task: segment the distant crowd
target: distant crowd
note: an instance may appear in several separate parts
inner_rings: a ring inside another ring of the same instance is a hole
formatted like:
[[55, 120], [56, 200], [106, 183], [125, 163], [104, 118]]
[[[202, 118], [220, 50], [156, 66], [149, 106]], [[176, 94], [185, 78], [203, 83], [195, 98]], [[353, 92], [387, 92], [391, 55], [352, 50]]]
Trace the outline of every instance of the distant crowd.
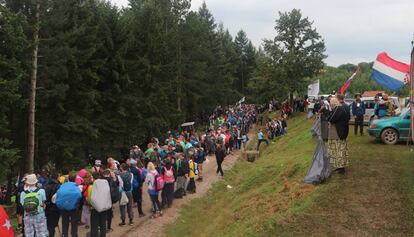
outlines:
[[132, 146], [129, 157], [123, 164], [111, 157], [104, 160], [96, 160], [93, 166], [73, 172], [71, 167], [64, 167], [60, 173], [43, 171], [36, 174], [25, 174], [16, 188], [17, 213], [19, 217], [19, 227], [25, 237], [51, 237], [55, 236], [59, 221], [61, 220], [61, 236], [78, 236], [78, 229], [81, 224], [89, 230], [91, 237], [102, 237], [113, 230], [114, 206], [120, 206], [119, 226], [134, 225], [136, 218], [133, 211], [134, 205], [138, 209], [139, 217], [147, 215], [142, 207], [143, 197], [143, 191], [149, 195], [152, 206], [151, 218], [157, 218], [162, 217], [164, 211], [173, 205], [173, 200], [196, 192], [197, 182], [203, 182], [203, 165], [208, 155], [215, 154], [217, 165], [216, 173], [223, 176], [222, 164], [226, 156], [234, 150], [245, 148], [248, 138], [248, 132], [252, 125], [257, 122], [258, 109], [255, 105], [239, 105], [222, 108], [218, 107], [210, 117], [210, 127], [201, 133], [196, 133], [194, 129], [187, 128], [179, 133], [170, 133], [167, 139], [162, 142], [153, 137], [144, 151], [137, 145]]

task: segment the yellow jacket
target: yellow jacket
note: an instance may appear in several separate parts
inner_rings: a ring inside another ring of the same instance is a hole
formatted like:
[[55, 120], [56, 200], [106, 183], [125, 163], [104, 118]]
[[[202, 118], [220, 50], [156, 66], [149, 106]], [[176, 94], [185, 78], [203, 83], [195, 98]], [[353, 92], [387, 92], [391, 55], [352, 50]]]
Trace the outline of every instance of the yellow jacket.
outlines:
[[189, 178], [194, 178], [195, 176], [195, 164], [191, 159], [189, 162], [189, 167], [190, 171], [189, 174]]

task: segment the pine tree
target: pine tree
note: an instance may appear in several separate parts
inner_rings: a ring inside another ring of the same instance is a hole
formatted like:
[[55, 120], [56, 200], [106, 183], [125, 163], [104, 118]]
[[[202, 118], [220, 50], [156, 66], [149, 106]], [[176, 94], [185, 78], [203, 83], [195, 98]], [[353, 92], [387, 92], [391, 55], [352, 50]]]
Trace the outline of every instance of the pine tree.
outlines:
[[247, 34], [241, 29], [237, 34], [235, 38], [235, 46], [238, 59], [237, 66], [238, 64], [237, 72], [236, 74], [238, 79], [235, 86], [238, 88], [239, 92], [245, 95], [246, 93], [246, 88], [249, 82], [251, 74], [256, 67], [255, 63], [256, 53], [253, 45], [251, 41], [247, 38]]
[[18, 145], [19, 133], [17, 127], [21, 124], [16, 124], [19, 110], [23, 110], [25, 103], [20, 86], [22, 82], [26, 79], [25, 66], [25, 62], [20, 59], [24, 58], [29, 48], [24, 29], [27, 25], [27, 21], [23, 14], [17, 14], [12, 12], [4, 6], [4, 2], [0, 0], [0, 166], [4, 168], [0, 170], [0, 180], [8, 179], [8, 187], [7, 200], [10, 201], [12, 186], [12, 176], [18, 172], [16, 164], [23, 155], [22, 150]]

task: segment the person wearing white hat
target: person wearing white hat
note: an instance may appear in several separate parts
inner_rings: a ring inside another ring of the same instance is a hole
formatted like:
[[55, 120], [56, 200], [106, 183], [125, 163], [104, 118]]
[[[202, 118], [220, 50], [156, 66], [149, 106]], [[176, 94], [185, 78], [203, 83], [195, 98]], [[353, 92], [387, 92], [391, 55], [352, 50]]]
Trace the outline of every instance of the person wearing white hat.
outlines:
[[26, 237], [45, 237], [49, 236], [47, 225], [46, 217], [44, 212], [46, 197], [45, 190], [38, 188], [37, 184], [38, 182], [37, 178], [35, 174], [28, 174], [25, 179], [25, 186], [24, 191], [20, 195], [20, 201], [22, 206], [24, 210], [24, 225], [25, 223], [24, 232]]
[[93, 167], [92, 168], [94, 172], [101, 173], [101, 169], [102, 161], [100, 160], [95, 160], [95, 163]]

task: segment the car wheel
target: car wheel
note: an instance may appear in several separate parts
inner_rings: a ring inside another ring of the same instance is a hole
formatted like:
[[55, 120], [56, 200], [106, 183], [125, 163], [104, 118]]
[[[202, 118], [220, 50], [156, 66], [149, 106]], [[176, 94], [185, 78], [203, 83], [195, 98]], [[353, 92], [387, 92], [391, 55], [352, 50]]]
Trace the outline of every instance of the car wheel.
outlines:
[[397, 143], [399, 137], [398, 133], [395, 129], [391, 128], [388, 128], [384, 130], [383, 131], [381, 134], [381, 138], [382, 142], [388, 145], [393, 145]]

